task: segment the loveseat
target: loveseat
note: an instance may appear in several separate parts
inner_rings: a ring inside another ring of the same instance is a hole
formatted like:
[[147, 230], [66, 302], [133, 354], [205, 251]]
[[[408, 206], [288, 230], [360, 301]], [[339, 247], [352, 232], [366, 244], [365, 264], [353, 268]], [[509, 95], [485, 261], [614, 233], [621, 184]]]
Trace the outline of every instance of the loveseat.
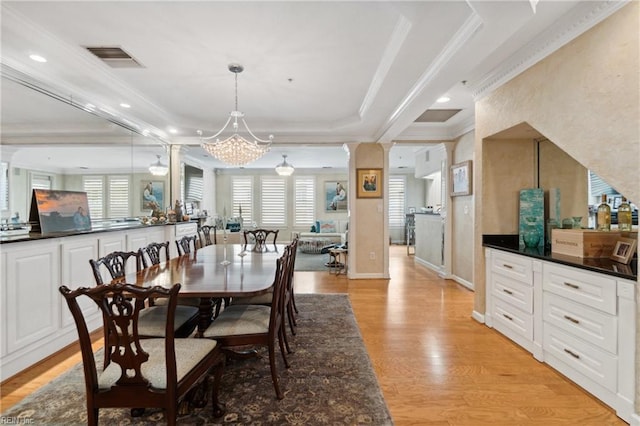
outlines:
[[312, 229], [317, 232], [295, 232], [300, 239], [323, 239], [336, 243], [342, 244], [346, 243], [346, 238], [348, 227], [348, 220], [317, 220]]

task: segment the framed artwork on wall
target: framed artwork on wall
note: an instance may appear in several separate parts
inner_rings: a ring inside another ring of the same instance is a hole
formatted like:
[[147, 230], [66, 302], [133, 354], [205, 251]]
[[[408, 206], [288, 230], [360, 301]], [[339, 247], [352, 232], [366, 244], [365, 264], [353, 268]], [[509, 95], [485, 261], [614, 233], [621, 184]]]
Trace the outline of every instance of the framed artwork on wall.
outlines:
[[33, 189], [29, 221], [34, 224], [32, 230], [39, 231], [43, 234], [59, 232], [84, 231], [91, 230], [91, 222], [87, 194], [86, 192], [54, 190]]
[[164, 181], [151, 181], [145, 180], [141, 182], [142, 191], [141, 196], [141, 210], [151, 210], [155, 211], [157, 210], [164, 211]]
[[383, 194], [382, 192], [383, 182], [382, 169], [357, 169], [357, 198], [382, 198]]
[[472, 164], [471, 160], [470, 160], [452, 165], [450, 169], [451, 170], [450, 177], [452, 184], [451, 196], [455, 196], [472, 195]]
[[324, 183], [325, 203], [325, 212], [347, 212], [347, 186], [345, 181], [328, 181]]

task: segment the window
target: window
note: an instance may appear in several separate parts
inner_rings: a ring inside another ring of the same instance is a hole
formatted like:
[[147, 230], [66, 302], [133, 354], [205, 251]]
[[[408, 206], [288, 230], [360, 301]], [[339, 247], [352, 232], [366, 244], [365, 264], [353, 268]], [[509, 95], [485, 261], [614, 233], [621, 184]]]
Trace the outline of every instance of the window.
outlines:
[[2, 161], [1, 166], [0, 173], [0, 210], [9, 210], [9, 189], [8, 178], [9, 170], [8, 163]]
[[31, 174], [31, 189], [37, 189], [52, 190], [52, 177], [48, 175], [38, 174]]
[[266, 226], [285, 226], [287, 221], [286, 218], [286, 210], [287, 206], [286, 199], [286, 182], [284, 178], [276, 177], [262, 177], [261, 182], [261, 225]]
[[405, 198], [406, 184], [406, 176], [390, 176], [389, 181], [389, 226], [404, 226], [405, 218], [405, 206], [406, 202]]
[[104, 191], [103, 184], [103, 176], [83, 176], [83, 191], [87, 193], [88, 204], [89, 210], [89, 214], [92, 220], [100, 220], [105, 217], [103, 205], [103, 195]]
[[125, 176], [111, 176], [109, 179], [108, 216], [114, 218], [120, 218], [129, 216], [129, 179]]
[[315, 215], [315, 178], [311, 177], [296, 177], [294, 185], [295, 196], [294, 215], [294, 226], [309, 226], [314, 223]]
[[185, 190], [184, 201], [202, 201], [203, 195], [204, 180], [203, 179], [203, 170], [187, 165], [185, 168]]
[[232, 209], [231, 216], [240, 216], [240, 208], [242, 212], [241, 216], [242, 216], [244, 225], [249, 225], [253, 223], [253, 177], [243, 177], [237, 176], [232, 178]]

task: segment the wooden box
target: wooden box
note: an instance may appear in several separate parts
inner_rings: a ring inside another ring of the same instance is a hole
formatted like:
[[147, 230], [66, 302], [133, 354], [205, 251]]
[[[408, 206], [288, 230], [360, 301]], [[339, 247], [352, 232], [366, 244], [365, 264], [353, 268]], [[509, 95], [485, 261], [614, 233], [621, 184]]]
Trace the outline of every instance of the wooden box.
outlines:
[[611, 256], [615, 247], [616, 243], [621, 237], [620, 232], [607, 232], [584, 229], [552, 229], [551, 252], [555, 253], [585, 258], [607, 258]]

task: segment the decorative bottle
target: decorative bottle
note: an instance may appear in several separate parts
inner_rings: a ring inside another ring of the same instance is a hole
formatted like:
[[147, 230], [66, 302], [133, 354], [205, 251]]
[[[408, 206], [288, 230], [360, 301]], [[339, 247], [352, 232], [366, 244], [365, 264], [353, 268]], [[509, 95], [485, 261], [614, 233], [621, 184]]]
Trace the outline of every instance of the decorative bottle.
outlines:
[[610, 231], [611, 225], [611, 209], [607, 202], [607, 195], [602, 193], [602, 201], [597, 210], [597, 231]]
[[630, 205], [624, 196], [621, 203], [618, 208], [618, 229], [621, 231], [632, 231], [632, 214]]

